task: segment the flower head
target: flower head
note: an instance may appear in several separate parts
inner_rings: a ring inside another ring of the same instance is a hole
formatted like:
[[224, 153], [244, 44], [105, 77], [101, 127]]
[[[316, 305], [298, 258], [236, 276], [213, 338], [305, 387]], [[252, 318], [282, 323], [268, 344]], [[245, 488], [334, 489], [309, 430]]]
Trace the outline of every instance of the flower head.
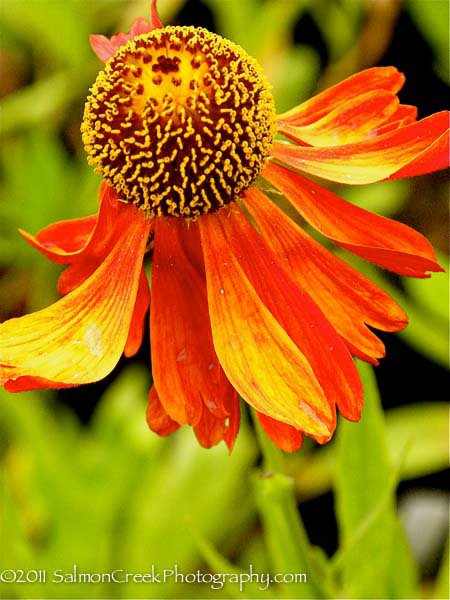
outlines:
[[[409, 227], [370, 213], [347, 202], [299, 173], [303, 172], [337, 182], [357, 185], [425, 173], [448, 166], [448, 113], [442, 112], [417, 122], [415, 107], [400, 105], [397, 94], [405, 79], [394, 67], [372, 68], [357, 74], [277, 117], [271, 92], [258, 64], [234, 43], [199, 28], [162, 26], [152, 1], [150, 22], [138, 18], [127, 34], [91, 37], [92, 48], [106, 65], [99, 74], [86, 103], [82, 132], [89, 163], [102, 175], [99, 214], [48, 226], [35, 236], [21, 232], [28, 241], [51, 260], [67, 266], [57, 285], [63, 299], [40, 311], [0, 325], [0, 381], [8, 391], [75, 386], [99, 380], [112, 370], [122, 354], [132, 356], [139, 349], [149, 305], [153, 380], [147, 414], [149, 427], [164, 436], [185, 424], [192, 425], [201, 444], [207, 448], [224, 440], [231, 450], [239, 428], [239, 395], [256, 410], [263, 428], [276, 444], [288, 452], [300, 448], [304, 433], [323, 443], [331, 439], [336, 423], [336, 406], [347, 419], [358, 421], [362, 407], [362, 388], [352, 355], [376, 365], [385, 348], [371, 328], [397, 332], [408, 324], [405, 313], [386, 293], [318, 243], [287, 216], [265, 192], [269, 188], [283, 194], [308, 223], [333, 242], [363, 258], [400, 275], [428, 277], [430, 271], [441, 271], [429, 242]], [[151, 296], [144, 264], [146, 254], [152, 260]], [[290, 142], [274, 137], [282, 133]]]
[[191, 27], [167, 27], [134, 37], [117, 51], [100, 73], [87, 101], [82, 129], [85, 146], [90, 161], [124, 201], [137, 205], [152, 216], [171, 216], [191, 218], [214, 212], [242, 195], [260, 173], [270, 153], [275, 132], [275, 107], [268, 86], [257, 63], [235, 44], [205, 30]]

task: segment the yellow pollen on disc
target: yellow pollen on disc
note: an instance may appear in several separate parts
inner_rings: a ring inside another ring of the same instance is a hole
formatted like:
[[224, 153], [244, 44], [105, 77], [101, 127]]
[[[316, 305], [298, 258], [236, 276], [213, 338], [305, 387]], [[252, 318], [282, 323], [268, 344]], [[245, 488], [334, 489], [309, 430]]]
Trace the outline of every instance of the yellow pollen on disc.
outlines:
[[266, 81], [257, 62], [240, 47], [225, 39], [202, 28], [169, 26], [136, 37], [118, 50], [99, 74], [86, 103], [81, 131], [89, 162], [117, 192], [123, 201], [137, 205], [151, 215], [192, 218], [213, 212], [241, 196], [261, 172], [270, 153], [275, 131], [275, 108], [269, 85]]

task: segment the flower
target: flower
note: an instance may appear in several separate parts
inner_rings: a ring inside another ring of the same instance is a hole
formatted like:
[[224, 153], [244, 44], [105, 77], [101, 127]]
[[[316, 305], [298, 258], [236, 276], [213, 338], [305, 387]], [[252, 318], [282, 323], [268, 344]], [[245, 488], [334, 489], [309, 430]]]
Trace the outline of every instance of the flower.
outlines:
[[[200, 443], [207, 448], [224, 439], [231, 451], [239, 428], [239, 395], [256, 410], [262, 426], [272, 441], [287, 452], [300, 448], [304, 433], [322, 443], [330, 439], [336, 426], [336, 405], [347, 420], [359, 420], [363, 401], [362, 387], [352, 355], [376, 365], [385, 346], [370, 328], [394, 332], [407, 326], [406, 314], [385, 292], [325, 248], [288, 217], [264, 192], [270, 187], [285, 196], [306, 222], [339, 246], [397, 274], [423, 278], [440, 269], [429, 241], [411, 228], [348, 203], [298, 172], [348, 184], [363, 184], [426, 173], [448, 166], [448, 112], [442, 112], [417, 121], [415, 107], [400, 104], [397, 95], [405, 79], [393, 66], [364, 70], [283, 114], [277, 116], [269, 85], [256, 61], [238, 46], [201, 28], [162, 26], [152, 1], [150, 22], [139, 18], [128, 32], [111, 37], [91, 36], [92, 48], [106, 64], [96, 79], [86, 104], [82, 133], [89, 161], [103, 177], [98, 215], [52, 224], [34, 236], [21, 231], [26, 240], [51, 260], [67, 266], [57, 285], [63, 297], [50, 307], [0, 325], [0, 381], [9, 392], [75, 386], [103, 379], [123, 355], [133, 356], [141, 345], [146, 314], [150, 305], [153, 384], [146, 418], [151, 429], [164, 436], [185, 424], [192, 425]], [[152, 300], [144, 264], [145, 253], [152, 254]], [[274, 137], [282, 133], [290, 142]]]

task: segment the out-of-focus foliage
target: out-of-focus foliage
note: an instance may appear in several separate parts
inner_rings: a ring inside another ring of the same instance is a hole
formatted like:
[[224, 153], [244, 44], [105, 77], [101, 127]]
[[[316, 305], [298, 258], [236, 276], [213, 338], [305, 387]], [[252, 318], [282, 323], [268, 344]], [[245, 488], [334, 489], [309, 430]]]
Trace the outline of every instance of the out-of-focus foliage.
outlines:
[[365, 412], [357, 428], [350, 423], [341, 421], [338, 434], [335, 479], [336, 509], [340, 531], [340, 548], [334, 559], [335, 568], [341, 571], [344, 597], [359, 598], [404, 598], [413, 597], [417, 579], [416, 568], [409, 552], [395, 508], [395, 488], [398, 477], [399, 464], [396, 469], [390, 458], [384, 427], [384, 420], [373, 371], [366, 365], [361, 365], [360, 370], [365, 391]]
[[406, 4], [406, 8], [416, 24], [432, 47], [435, 54], [435, 61], [434, 66], [438, 74], [446, 81], [450, 83], [450, 65], [449, 42], [449, 3], [445, 0], [432, 0], [432, 6], [427, 0], [407, 0]]
[[[1, 521], [0, 568], [71, 570], [74, 564], [87, 572], [147, 572], [153, 564], [170, 570], [176, 562], [184, 572], [246, 573], [251, 563], [255, 572], [307, 573], [307, 583], [272, 585], [265, 591], [257, 584], [246, 584], [242, 593], [235, 583], [213, 591], [209, 585], [108, 584], [74, 585], [4, 584], [0, 595], [19, 598], [48, 597], [180, 597], [313, 597], [448, 597], [448, 553], [435, 580], [420, 581], [418, 565], [410, 555], [394, 501], [397, 483], [437, 473], [448, 465], [448, 410], [442, 398], [424, 397], [414, 404], [402, 397], [402, 406], [383, 413], [371, 369], [362, 367], [367, 403], [360, 425], [340, 421], [336, 440], [321, 449], [306, 443], [297, 455], [285, 457], [269, 443], [260, 441], [264, 463], [260, 467], [254, 433], [245, 421], [231, 459], [224, 447], [207, 451], [199, 448], [191, 432], [181, 430], [169, 439], [159, 439], [145, 428], [145, 410], [149, 370], [133, 364], [123, 371], [100, 399], [89, 425], [84, 425], [48, 391], [14, 395], [0, 391]], [[50, 222], [95, 213], [99, 180], [86, 164], [79, 131], [85, 96], [101, 65], [89, 48], [88, 34], [127, 30], [132, 19], [148, 14], [148, 0], [4, 0], [0, 5], [0, 320], [43, 307], [56, 298], [55, 284], [59, 269], [28, 246], [17, 232], [18, 227], [34, 233]], [[181, 14], [195, 17], [207, 7], [219, 32], [237, 42], [259, 59], [273, 87], [278, 111], [286, 110], [323, 87], [378, 59], [384, 52], [402, 4], [393, 0], [203, 0], [203, 4], [181, 0], [159, 0], [160, 16], [164, 22], [177, 22]], [[395, 297], [410, 315], [410, 326], [399, 334], [402, 340], [434, 364], [448, 365], [448, 274], [438, 274], [429, 280], [402, 280], [401, 287], [372, 266], [342, 254]], [[448, 76], [448, 3], [444, 0], [405, 0], [403, 7], [434, 51], [434, 67], [442, 80]], [[297, 505], [331, 491], [335, 494], [340, 547], [331, 559], [310, 544]], [[336, 191], [350, 201], [387, 216], [411, 215], [415, 185], [404, 180], [349, 189], [336, 185]], [[441, 180], [424, 180], [428, 218], [416, 221], [442, 251], [447, 245], [437, 219], [448, 192]], [[321, 73], [321, 56], [297, 27], [302, 21], [317, 32], [329, 61]], [[71, 391], [80, 403], [87, 402], [82, 389]], [[445, 266], [448, 259], [441, 253], [440, 262]]]
[[[254, 521], [254, 502], [242, 480], [255, 458], [255, 445], [245, 426], [231, 460], [224, 446], [206, 453], [199, 447], [190, 431], [183, 431], [173, 442], [151, 435], [145, 424], [145, 402], [148, 384], [147, 375], [141, 368], [130, 367], [104, 395], [89, 428], [82, 429], [71, 414], [45, 399], [42, 394], [30, 393], [12, 398], [3, 392], [0, 413], [1, 426], [6, 436], [7, 446], [2, 448], [4, 464], [2, 486], [2, 536], [7, 543], [2, 545], [1, 568], [42, 569], [72, 571], [74, 563], [82, 571], [96, 573], [111, 572], [118, 569], [136, 573], [147, 572], [153, 564], [170, 570], [176, 562], [187, 572], [193, 571], [200, 557], [192, 531], [197, 532], [217, 543], [225, 544]], [[92, 597], [175, 597], [178, 585], [150, 586], [135, 584], [116, 584], [116, 588], [99, 583], [85, 586], [64, 587], [70, 596], [88, 595]], [[23, 598], [61, 597], [61, 584], [10, 585], [9, 594]]]

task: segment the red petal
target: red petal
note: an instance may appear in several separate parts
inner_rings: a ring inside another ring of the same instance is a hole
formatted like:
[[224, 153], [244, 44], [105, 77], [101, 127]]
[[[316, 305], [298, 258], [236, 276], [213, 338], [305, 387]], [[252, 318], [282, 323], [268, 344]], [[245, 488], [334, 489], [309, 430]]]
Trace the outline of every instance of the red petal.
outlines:
[[72, 290], [85, 280], [99, 265], [111, 249], [112, 235], [119, 208], [114, 190], [103, 181], [100, 188], [100, 209], [98, 214], [83, 218], [59, 222], [49, 225], [34, 236], [20, 230], [19, 231], [30, 244], [53, 261], [62, 264], [68, 264], [73, 265], [61, 275], [58, 287], [60, 293], [65, 294]]
[[149, 393], [148, 404], [146, 415], [147, 423], [150, 429], [161, 436], [166, 436], [179, 429], [180, 425], [169, 417], [162, 406], [155, 388], [156, 387], [152, 386]]
[[123, 204], [117, 202], [117, 196], [115, 191], [103, 181], [100, 192], [100, 207], [95, 227], [86, 245], [79, 251], [70, 256], [70, 260], [71, 266], [66, 269], [61, 275], [58, 282], [58, 290], [63, 296], [77, 287], [90, 276], [101, 263], [110, 251], [115, 241], [115, 235], [118, 216], [121, 212], [123, 208]]
[[142, 343], [144, 329], [145, 317], [150, 304], [150, 291], [144, 267], [141, 271], [138, 290], [128, 337], [124, 350], [124, 355], [127, 357], [132, 357], [137, 353]]
[[295, 428], [280, 421], [276, 420], [257, 411], [257, 417], [268, 437], [277, 447], [286, 452], [295, 452], [301, 448], [303, 441], [303, 437], [302, 432]]
[[229, 414], [227, 428], [224, 433], [223, 439], [228, 447], [230, 454], [232, 450], [240, 427], [240, 404], [239, 397], [236, 391], [232, 387], [233, 393], [227, 395], [224, 405]]
[[386, 293], [319, 244], [289, 218], [262, 193], [254, 188], [247, 192], [245, 203], [263, 236], [285, 269], [306, 291], [327, 317], [355, 354], [364, 360], [375, 363], [377, 358], [384, 356], [384, 346], [365, 324], [387, 331], [396, 331], [406, 326], [407, 318], [404, 312]]
[[282, 120], [278, 120], [278, 128], [280, 132], [288, 136], [314, 146], [335, 146], [357, 142], [374, 137], [377, 133], [377, 129], [389, 119], [396, 112], [399, 105], [399, 101], [395, 94], [384, 90], [374, 90], [360, 95], [354, 99], [348, 100], [326, 114], [321, 118], [308, 125], [296, 126]]
[[449, 165], [448, 138], [449, 119], [447, 111], [443, 111], [424, 119], [389, 132], [361, 142], [325, 148], [297, 146], [275, 141], [272, 154], [274, 158], [289, 166], [329, 180], [350, 184], [365, 184], [392, 178], [416, 175], [441, 169]]
[[404, 167], [393, 174], [389, 179], [397, 179], [420, 175], [447, 168], [449, 164], [449, 133], [445, 132], [428, 148]]
[[[235, 249], [229, 237], [227, 224], [234, 212], [223, 208], [217, 215], [208, 215], [199, 220], [206, 267], [209, 309], [215, 348], [222, 366], [227, 376], [241, 396], [257, 410], [312, 434], [330, 435], [334, 426], [334, 416], [310, 365], [305, 357], [261, 300], [237, 260]], [[256, 260], [264, 249], [258, 248], [248, 256], [250, 260]]]
[[405, 225], [371, 213], [349, 203], [317, 184], [279, 165], [270, 164], [262, 174], [285, 195], [305, 219], [321, 233], [339, 245], [364, 258], [398, 274], [419, 277], [427, 277], [426, 271], [443, 271], [436, 262], [435, 255], [431, 245], [422, 235]]
[[0, 327], [0, 382], [11, 388], [13, 379], [19, 387], [21, 378], [30, 378], [30, 387], [36, 387], [36, 381], [46, 388], [48, 381], [61, 387], [84, 384], [102, 379], [112, 370], [122, 354], [127, 338], [137, 291], [142, 262], [149, 230], [149, 223], [142, 212], [130, 205], [122, 208], [115, 224], [114, 242], [110, 252], [101, 265], [81, 286], [51, 306], [38, 312], [5, 322]]
[[162, 405], [171, 418], [180, 423], [198, 424], [202, 416], [202, 405], [207, 406], [210, 412], [223, 420], [229, 416], [226, 406], [233, 391], [220, 366], [213, 345], [208, 313], [203, 266], [197, 262], [200, 255], [200, 243], [197, 223], [187, 224], [184, 219], [158, 218], [155, 227], [155, 239], [152, 275], [151, 336], [153, 377]]
[[205, 448], [210, 448], [216, 445], [223, 440], [226, 428], [225, 420], [222, 418], [217, 418], [203, 405], [201, 417], [198, 422], [194, 427], [195, 434], [201, 446]]
[[[336, 403], [345, 416], [354, 420], [359, 418], [362, 405], [363, 391], [358, 372], [345, 345], [323, 314], [304, 291], [299, 284], [295, 284], [282, 268], [275, 256], [241, 212], [233, 209], [227, 218], [222, 219], [222, 225], [231, 249], [260, 298], [304, 355], [312, 368], [332, 408]], [[258, 190], [251, 190], [250, 193], [258, 197]]]
[[385, 90], [395, 94], [401, 89], [405, 80], [404, 76], [393, 67], [375, 67], [360, 72], [331, 87], [289, 111], [278, 116], [279, 121], [289, 122], [291, 125], [302, 126], [313, 123], [343, 104], [365, 93], [378, 90]]
[[224, 440], [231, 454], [239, 429], [240, 421], [240, 416], [239, 397], [235, 390], [229, 384], [227, 397], [224, 400], [224, 405], [228, 411], [225, 417], [217, 414], [217, 411], [212, 410], [204, 403], [202, 409], [202, 414], [199, 421], [194, 427], [195, 434], [201, 446], [206, 448], [210, 448], [216, 445], [221, 441]]
[[97, 219], [97, 215], [93, 215], [87, 217], [76, 219], [57, 222], [46, 227], [40, 231], [34, 236], [24, 231], [19, 229], [22, 236], [35, 248], [54, 262], [61, 264], [70, 264], [83, 248], [86, 244], [93, 231]]
[[164, 26], [162, 22], [160, 21], [157, 10], [157, 0], [152, 0], [151, 3], [151, 17], [153, 29], [159, 28], [163, 28]]

